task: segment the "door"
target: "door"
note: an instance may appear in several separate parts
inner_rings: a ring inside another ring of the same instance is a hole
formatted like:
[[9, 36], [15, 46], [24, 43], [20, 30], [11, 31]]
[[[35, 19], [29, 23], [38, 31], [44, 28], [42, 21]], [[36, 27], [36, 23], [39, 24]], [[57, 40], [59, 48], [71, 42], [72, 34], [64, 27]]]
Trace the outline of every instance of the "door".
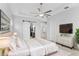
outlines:
[[23, 40], [26, 41], [30, 39], [30, 23], [28, 22], [23, 22]]

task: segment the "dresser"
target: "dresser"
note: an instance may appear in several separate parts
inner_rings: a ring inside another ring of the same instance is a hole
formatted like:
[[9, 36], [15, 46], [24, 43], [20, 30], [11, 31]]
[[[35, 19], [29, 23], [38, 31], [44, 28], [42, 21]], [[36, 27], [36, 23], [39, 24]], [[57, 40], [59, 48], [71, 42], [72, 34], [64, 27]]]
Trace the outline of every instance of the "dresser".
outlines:
[[57, 44], [58, 43], [71, 48], [74, 46], [73, 37], [63, 36], [59, 36], [57, 40]]

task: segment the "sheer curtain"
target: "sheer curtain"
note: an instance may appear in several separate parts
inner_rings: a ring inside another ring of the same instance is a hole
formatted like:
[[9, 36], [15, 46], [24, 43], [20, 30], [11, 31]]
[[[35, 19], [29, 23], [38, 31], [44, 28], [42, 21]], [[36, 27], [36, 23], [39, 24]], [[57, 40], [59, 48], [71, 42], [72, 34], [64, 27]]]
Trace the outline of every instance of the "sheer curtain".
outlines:
[[43, 22], [45, 23], [40, 24], [42, 25], [42, 31], [41, 29], [42, 33], [41, 31], [41, 36], [43, 39], [47, 39], [47, 23]]
[[46, 39], [47, 39], [47, 23], [41, 22], [40, 23], [36, 23], [36, 38], [41, 39], [41, 38]]

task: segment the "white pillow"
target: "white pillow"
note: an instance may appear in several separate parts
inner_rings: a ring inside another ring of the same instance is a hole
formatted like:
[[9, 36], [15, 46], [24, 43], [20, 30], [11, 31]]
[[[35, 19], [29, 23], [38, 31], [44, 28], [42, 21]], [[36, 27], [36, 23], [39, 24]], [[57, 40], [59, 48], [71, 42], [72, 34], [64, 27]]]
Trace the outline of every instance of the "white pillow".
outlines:
[[8, 47], [12, 50], [16, 50], [16, 39], [18, 39], [14, 36], [12, 36], [10, 40], [10, 47]]
[[24, 46], [26, 45], [25, 42], [22, 41], [24, 40], [22, 40], [18, 37], [17, 36], [17, 41], [16, 46], [20, 48], [26, 47]]
[[20, 40], [18, 36], [17, 38], [16, 45], [18, 48], [22, 47], [22, 43], [21, 38]]

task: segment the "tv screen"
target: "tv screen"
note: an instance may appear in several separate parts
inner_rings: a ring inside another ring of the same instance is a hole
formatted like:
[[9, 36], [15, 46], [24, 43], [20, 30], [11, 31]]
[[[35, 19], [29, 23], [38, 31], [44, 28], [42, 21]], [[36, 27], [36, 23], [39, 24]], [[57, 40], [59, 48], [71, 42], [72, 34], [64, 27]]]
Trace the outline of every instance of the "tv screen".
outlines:
[[73, 25], [74, 24], [70, 23], [68, 24], [61, 24], [59, 27], [60, 33], [72, 33], [73, 31], [73, 27], [72, 29]]

